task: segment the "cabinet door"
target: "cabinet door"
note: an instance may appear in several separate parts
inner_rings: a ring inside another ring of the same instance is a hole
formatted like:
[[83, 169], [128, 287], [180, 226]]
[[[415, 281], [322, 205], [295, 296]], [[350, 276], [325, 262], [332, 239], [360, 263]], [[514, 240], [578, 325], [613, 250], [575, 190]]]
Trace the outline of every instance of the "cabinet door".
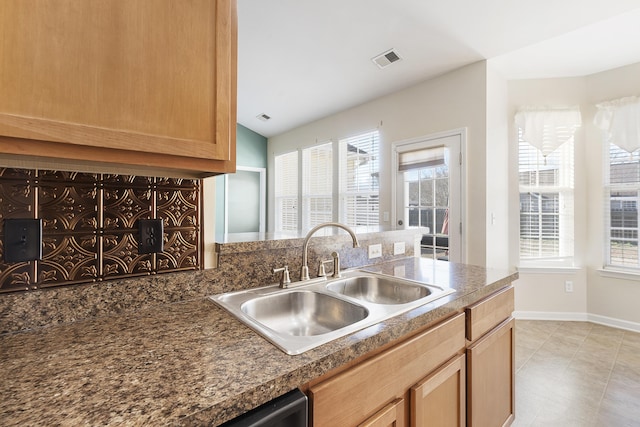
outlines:
[[435, 426], [442, 427], [461, 427], [465, 425], [465, 355], [460, 355], [432, 374], [411, 389], [411, 427], [418, 427]]
[[0, 102], [0, 135], [5, 136], [0, 149], [2, 153], [130, 164], [150, 165], [189, 169], [195, 165], [224, 166], [211, 161], [229, 161], [235, 153], [236, 27], [235, 0], [114, 0], [110, 1], [80, 0], [2, 0], [0, 7], [0, 36], [4, 48], [0, 60], [0, 87], [4, 88]]
[[405, 427], [404, 413], [404, 399], [399, 398], [390, 403], [371, 417], [362, 423], [357, 426], [359, 427]]
[[414, 384], [465, 348], [464, 327], [464, 314], [459, 314], [424, 332], [418, 334], [330, 378], [310, 387], [309, 392], [312, 408], [312, 423], [314, 427], [336, 426], [345, 427], [356, 426], [376, 413], [389, 402], [406, 394]]
[[509, 318], [467, 349], [467, 427], [492, 427], [510, 425], [515, 416], [514, 387], [514, 353], [515, 339], [514, 330], [515, 322], [514, 318]]

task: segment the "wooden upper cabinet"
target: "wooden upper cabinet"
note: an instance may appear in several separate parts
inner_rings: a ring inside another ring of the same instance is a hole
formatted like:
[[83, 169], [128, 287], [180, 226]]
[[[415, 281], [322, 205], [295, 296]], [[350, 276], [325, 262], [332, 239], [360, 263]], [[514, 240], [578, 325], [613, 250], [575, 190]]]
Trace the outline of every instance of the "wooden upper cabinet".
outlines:
[[236, 0], [3, 0], [0, 4], [0, 133], [1, 137], [0, 153], [170, 168], [202, 173], [235, 171], [237, 27]]

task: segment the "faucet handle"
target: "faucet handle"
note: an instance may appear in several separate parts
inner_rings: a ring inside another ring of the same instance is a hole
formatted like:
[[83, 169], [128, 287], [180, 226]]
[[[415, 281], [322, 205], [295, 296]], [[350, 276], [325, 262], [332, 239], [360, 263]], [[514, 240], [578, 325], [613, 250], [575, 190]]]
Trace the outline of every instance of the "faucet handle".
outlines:
[[320, 261], [318, 269], [318, 273], [317, 276], [320, 277], [325, 277], [327, 276], [324, 264], [333, 261], [333, 259], [328, 260]]
[[334, 278], [339, 278], [341, 277], [340, 266], [340, 258], [338, 252], [332, 252], [333, 270], [334, 268], [332, 276]]
[[280, 279], [280, 287], [284, 288], [288, 287], [288, 284], [291, 283], [290, 276], [288, 268], [288, 265], [285, 265], [285, 266], [281, 268], [277, 268], [273, 269], [273, 274], [277, 273], [282, 272], [282, 275]]

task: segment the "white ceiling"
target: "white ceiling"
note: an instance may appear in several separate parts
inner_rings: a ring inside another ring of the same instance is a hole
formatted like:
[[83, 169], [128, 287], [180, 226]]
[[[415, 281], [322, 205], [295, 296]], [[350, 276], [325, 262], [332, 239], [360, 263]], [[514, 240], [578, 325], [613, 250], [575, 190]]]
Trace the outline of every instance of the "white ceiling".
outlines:
[[[260, 134], [270, 137], [307, 123], [407, 87], [478, 60], [488, 59], [507, 78], [537, 78], [579, 76], [640, 62], [640, 0], [382, 0], [238, 0], [239, 32], [238, 61], [238, 122]], [[370, 59], [392, 48], [404, 59], [380, 70]], [[259, 121], [256, 116], [263, 113], [272, 117], [268, 122]]]

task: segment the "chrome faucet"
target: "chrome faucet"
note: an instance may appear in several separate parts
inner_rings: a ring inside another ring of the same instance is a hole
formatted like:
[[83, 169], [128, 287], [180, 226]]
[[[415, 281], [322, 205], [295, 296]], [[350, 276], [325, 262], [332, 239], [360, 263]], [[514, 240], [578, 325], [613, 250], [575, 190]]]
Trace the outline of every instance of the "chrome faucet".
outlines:
[[[306, 235], [303, 245], [303, 251], [302, 264], [300, 276], [300, 280], [303, 281], [310, 280], [308, 264], [308, 244], [310, 239], [315, 232], [322, 228], [329, 227], [335, 227], [343, 229], [349, 233], [353, 241], [353, 248], [359, 247], [359, 243], [354, 231], [346, 225], [335, 222], [326, 222], [318, 225], [312, 228]], [[334, 275], [337, 274], [335, 270], [336, 265], [339, 271], [339, 261], [334, 263]]]

